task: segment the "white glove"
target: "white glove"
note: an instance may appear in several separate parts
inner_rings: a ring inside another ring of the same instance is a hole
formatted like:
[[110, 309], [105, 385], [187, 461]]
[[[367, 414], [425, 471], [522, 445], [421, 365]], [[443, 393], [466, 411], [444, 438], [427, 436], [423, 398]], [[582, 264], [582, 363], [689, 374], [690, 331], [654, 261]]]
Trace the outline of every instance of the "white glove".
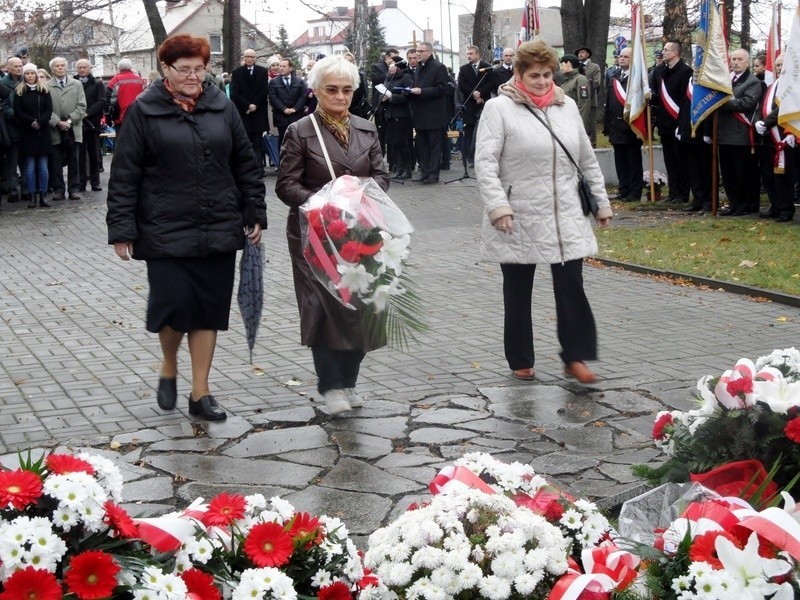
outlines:
[[679, 128], [676, 127], [675, 134], [674, 133], [675, 138], [679, 141], [681, 140], [681, 137]]
[[796, 139], [794, 135], [792, 134], [788, 134], [783, 140], [783, 142], [787, 145], [792, 148], [795, 148], [796, 144]]
[[767, 129], [763, 121], [757, 121], [754, 125], [757, 133], [760, 135], [764, 135]]
[[710, 136], [703, 136], [703, 141], [707, 144], [711, 144], [712, 142], [712, 140]]
[[386, 102], [390, 100], [392, 96], [392, 92], [388, 90], [384, 93], [384, 94], [381, 100], [382, 102]]

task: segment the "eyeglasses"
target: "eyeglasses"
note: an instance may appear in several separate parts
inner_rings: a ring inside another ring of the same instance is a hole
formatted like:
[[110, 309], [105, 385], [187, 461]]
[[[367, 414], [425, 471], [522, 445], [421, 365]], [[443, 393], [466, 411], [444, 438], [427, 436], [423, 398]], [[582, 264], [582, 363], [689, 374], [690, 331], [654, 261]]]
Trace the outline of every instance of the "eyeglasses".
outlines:
[[334, 86], [325, 86], [323, 89], [326, 94], [330, 96], [336, 96], [340, 94], [340, 93], [346, 96], [354, 94], [354, 88], [350, 87], [341, 88]]
[[202, 78], [206, 71], [206, 67], [200, 67], [193, 69], [186, 67], [177, 68], [173, 65], [169, 65], [179, 76], [183, 78], [187, 78], [193, 74], [198, 78]]

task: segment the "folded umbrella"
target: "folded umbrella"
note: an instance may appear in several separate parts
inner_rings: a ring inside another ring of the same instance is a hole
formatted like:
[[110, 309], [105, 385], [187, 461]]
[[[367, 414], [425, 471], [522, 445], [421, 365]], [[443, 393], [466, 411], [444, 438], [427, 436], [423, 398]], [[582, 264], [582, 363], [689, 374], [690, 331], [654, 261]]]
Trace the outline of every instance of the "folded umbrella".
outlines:
[[263, 305], [263, 260], [261, 244], [255, 246], [247, 239], [240, 262], [240, 277], [237, 298], [244, 324], [250, 355], [250, 362], [252, 365], [252, 353], [260, 321]]

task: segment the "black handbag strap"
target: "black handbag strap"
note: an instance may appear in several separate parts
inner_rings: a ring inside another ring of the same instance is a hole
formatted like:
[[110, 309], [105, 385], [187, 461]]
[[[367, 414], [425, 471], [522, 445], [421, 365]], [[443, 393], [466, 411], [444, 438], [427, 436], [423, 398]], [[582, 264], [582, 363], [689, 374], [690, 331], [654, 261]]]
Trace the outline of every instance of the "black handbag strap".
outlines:
[[582, 171], [572, 156], [563, 143], [548, 124], [529, 106], [525, 104], [525, 106], [534, 116], [549, 132], [555, 140], [561, 147], [569, 159], [573, 164], [576, 167], [579, 177], [583, 177]]

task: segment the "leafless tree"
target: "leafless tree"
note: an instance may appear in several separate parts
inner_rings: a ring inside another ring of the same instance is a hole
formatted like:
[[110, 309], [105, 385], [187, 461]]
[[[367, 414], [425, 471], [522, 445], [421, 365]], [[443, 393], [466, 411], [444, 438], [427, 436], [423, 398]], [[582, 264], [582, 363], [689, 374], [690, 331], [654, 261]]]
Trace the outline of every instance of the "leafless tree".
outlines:
[[229, 72], [239, 66], [242, 52], [241, 47], [241, 19], [240, 0], [226, 0], [223, 9], [223, 69]]
[[491, 58], [494, 44], [493, 39], [493, 0], [476, 0], [476, 7], [474, 15], [472, 38], [474, 45], [478, 47], [482, 56]]
[[369, 13], [368, 0], [355, 0], [353, 23], [352, 27], [353, 35], [353, 46], [351, 50], [355, 56], [357, 64], [363, 68], [365, 64], [367, 56], [369, 31]]

